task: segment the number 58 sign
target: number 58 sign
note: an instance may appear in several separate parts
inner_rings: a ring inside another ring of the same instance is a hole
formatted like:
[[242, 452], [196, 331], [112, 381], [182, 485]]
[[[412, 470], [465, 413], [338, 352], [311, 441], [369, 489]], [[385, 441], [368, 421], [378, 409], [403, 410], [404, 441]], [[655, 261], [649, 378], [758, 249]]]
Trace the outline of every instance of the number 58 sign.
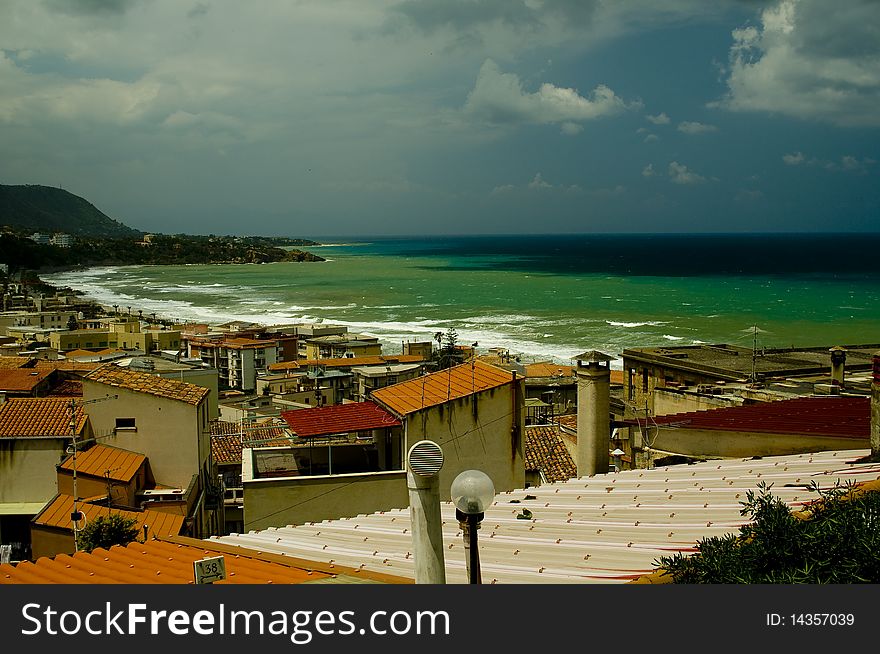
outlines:
[[218, 557], [209, 558], [193, 561], [195, 581], [196, 584], [209, 584], [226, 578], [225, 559], [222, 555]]

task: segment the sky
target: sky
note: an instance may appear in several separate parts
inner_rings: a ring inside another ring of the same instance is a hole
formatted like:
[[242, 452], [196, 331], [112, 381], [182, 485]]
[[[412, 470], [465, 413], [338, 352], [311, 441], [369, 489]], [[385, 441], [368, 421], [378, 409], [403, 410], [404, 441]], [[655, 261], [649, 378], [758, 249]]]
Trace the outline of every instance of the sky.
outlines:
[[0, 15], [0, 183], [56, 185], [86, 199], [111, 217], [140, 230], [166, 233], [274, 235], [311, 238], [339, 235], [880, 231], [880, 1], [865, 0], [407, 0], [2, 0]]

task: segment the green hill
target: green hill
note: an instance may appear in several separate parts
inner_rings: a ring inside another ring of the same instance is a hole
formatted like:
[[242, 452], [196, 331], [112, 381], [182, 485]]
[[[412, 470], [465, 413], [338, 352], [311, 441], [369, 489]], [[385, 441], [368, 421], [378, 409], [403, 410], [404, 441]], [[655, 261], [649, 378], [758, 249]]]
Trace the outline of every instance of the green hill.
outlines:
[[107, 216], [86, 200], [59, 188], [36, 185], [0, 185], [0, 225], [8, 225], [15, 228], [48, 232], [62, 232], [78, 236], [118, 237], [135, 236], [141, 233]]

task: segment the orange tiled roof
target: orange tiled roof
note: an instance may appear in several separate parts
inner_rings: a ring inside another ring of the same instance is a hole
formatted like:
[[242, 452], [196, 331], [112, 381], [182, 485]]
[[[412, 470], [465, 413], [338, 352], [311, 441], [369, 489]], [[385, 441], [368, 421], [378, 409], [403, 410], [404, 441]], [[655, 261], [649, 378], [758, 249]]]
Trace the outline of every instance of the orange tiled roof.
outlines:
[[535, 427], [527, 427], [525, 431], [524, 448], [524, 462], [526, 470], [539, 470], [548, 482], [566, 481], [577, 476], [577, 468], [575, 463], [560, 436], [556, 427], [548, 426], [539, 426]]
[[23, 562], [16, 565], [0, 564], [0, 584], [193, 584], [193, 562], [204, 558], [224, 556], [227, 578], [216, 584], [292, 584], [326, 580], [341, 574], [406, 584], [407, 580], [299, 560], [283, 560], [277, 555], [182, 537], [169, 538], [152, 538], [143, 543], [135, 542], [125, 546], [114, 546], [108, 549], [98, 548], [91, 553], [79, 552], [73, 555], [61, 554], [51, 558], [43, 557], [34, 562]]
[[557, 422], [560, 426], [568, 428], [576, 432], [577, 430], [577, 414], [566, 414], [568, 415], [557, 416], [556, 419]]
[[[146, 459], [145, 455], [105, 445], [97, 444], [89, 449], [78, 453], [76, 465], [77, 473], [99, 477], [105, 477], [105, 474], [109, 474], [109, 479], [128, 483], [144, 463]], [[60, 469], [73, 471], [73, 459], [72, 454], [60, 465]]]
[[[147, 509], [141, 512], [113, 508], [109, 511], [137, 521], [137, 529], [142, 532], [144, 523], [148, 528], [148, 533], [157, 536], [171, 536], [179, 534], [184, 522], [184, 516]], [[73, 510], [74, 498], [69, 495], [59, 494], [32, 520], [34, 525], [71, 530], [72, 526], [70, 517]], [[78, 505], [78, 509], [84, 513], [87, 522], [108, 514], [108, 508], [94, 504], [86, 503], [81, 501]]]
[[222, 347], [237, 349], [251, 348], [268, 347], [276, 345], [276, 342], [271, 340], [258, 340], [246, 338], [227, 338], [218, 344]]
[[[70, 416], [70, 398], [13, 398], [0, 405], [0, 437], [63, 437], [71, 435]], [[76, 415], [76, 433], [81, 436], [87, 418], [81, 406], [75, 409]]]
[[[218, 420], [210, 423], [212, 457], [216, 463], [221, 464], [241, 463], [243, 446], [241, 424]], [[250, 445], [257, 445], [261, 447], [290, 446], [291, 442], [284, 428], [268, 424], [260, 426], [248, 426], [245, 432], [244, 439]]]
[[544, 362], [542, 363], [530, 364], [526, 366], [526, 376], [530, 378], [533, 377], [560, 377], [573, 378], [574, 374], [574, 367], [570, 366], [563, 366], [550, 363]]
[[33, 367], [37, 369], [70, 371], [79, 372], [89, 372], [98, 368], [103, 364], [99, 362], [86, 362], [67, 360], [38, 360]]
[[403, 416], [432, 406], [511, 383], [513, 378], [511, 373], [478, 360], [474, 360], [451, 368], [382, 388], [372, 392], [371, 398], [381, 403], [399, 415]]
[[84, 376], [84, 379], [132, 391], [146, 393], [170, 399], [182, 401], [197, 406], [210, 391], [206, 388], [186, 382], [167, 379], [150, 374], [132, 371], [110, 364], [106, 364]]
[[27, 393], [31, 392], [53, 372], [52, 370], [24, 368], [14, 368], [10, 369], [0, 369], [0, 391], [13, 392], [22, 392]]
[[28, 365], [33, 359], [29, 357], [11, 356], [0, 356], [0, 369], [13, 369], [27, 367]]

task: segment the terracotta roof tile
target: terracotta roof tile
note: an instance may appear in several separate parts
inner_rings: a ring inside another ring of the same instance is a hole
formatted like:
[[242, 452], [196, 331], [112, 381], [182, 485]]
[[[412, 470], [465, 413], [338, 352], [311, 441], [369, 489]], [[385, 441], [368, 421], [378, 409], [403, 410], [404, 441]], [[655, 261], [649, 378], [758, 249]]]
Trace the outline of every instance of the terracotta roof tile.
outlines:
[[188, 403], [197, 406], [210, 391], [206, 388], [186, 382], [167, 379], [150, 374], [132, 371], [110, 364], [104, 364], [99, 368], [86, 375], [84, 379], [132, 391], [146, 393]]
[[528, 378], [537, 377], [562, 377], [574, 379], [574, 367], [570, 366], [565, 366], [544, 362], [542, 363], [530, 364], [526, 366], [526, 375]]
[[[114, 447], [98, 444], [86, 450], [77, 453], [77, 474], [90, 475], [104, 478], [107, 473], [110, 480], [129, 482], [146, 461], [145, 455]], [[73, 458], [71, 454], [59, 467], [64, 470], [73, 470]]]
[[400, 421], [391, 414], [372, 402], [361, 402], [282, 412], [282, 417], [298, 437], [311, 437], [325, 435], [349, 433], [396, 426], [400, 425]]
[[0, 392], [8, 392], [31, 393], [38, 386], [49, 376], [54, 372], [52, 370], [23, 368], [15, 368], [11, 369], [0, 369]]
[[454, 367], [373, 391], [371, 397], [401, 416], [480, 392], [512, 383], [513, 377], [511, 373], [478, 360], [474, 360]]
[[[70, 414], [70, 399], [60, 398], [14, 398], [8, 400], [0, 406], [0, 437], [63, 437], [71, 435]], [[76, 433], [81, 436], [87, 419], [82, 407], [78, 407], [74, 410], [76, 414]]]
[[13, 369], [26, 367], [35, 360], [29, 357], [9, 356], [0, 356], [0, 369]]
[[50, 397], [80, 397], [83, 395], [82, 382], [77, 380], [62, 380], [53, 387], [49, 394]]
[[[144, 523], [148, 528], [148, 533], [158, 536], [178, 535], [183, 527], [184, 516], [147, 509], [141, 512], [112, 508], [108, 511], [137, 520], [137, 529], [142, 532]], [[74, 507], [74, 499], [71, 495], [58, 494], [33, 520], [33, 525], [71, 530], [71, 521], [70, 517]], [[85, 514], [87, 522], [108, 514], [107, 507], [80, 501], [78, 508]]]
[[167, 539], [161, 538], [103, 549], [96, 549], [91, 553], [79, 552], [73, 555], [60, 554], [52, 558], [42, 557], [34, 563], [28, 562], [0, 565], [0, 584], [22, 583], [29, 584], [193, 584], [193, 562], [204, 558], [224, 556], [227, 578], [216, 584], [293, 584], [331, 579], [333, 575], [324, 572], [274, 560], [279, 557], [238, 548], [242, 553], [230, 553], [228, 546], [213, 546], [209, 543], [182, 538]]
[[560, 436], [556, 427], [548, 426], [539, 426], [535, 427], [527, 427], [525, 431], [524, 448], [524, 462], [526, 470], [538, 470], [547, 482], [565, 481], [577, 476], [577, 470], [576, 465]]
[[241, 424], [223, 421], [213, 421], [211, 425], [211, 448], [213, 460], [219, 464], [231, 464], [242, 463], [242, 452], [245, 442], [249, 446], [269, 447], [288, 446], [292, 444], [285, 428], [272, 425], [246, 427], [243, 440]]

